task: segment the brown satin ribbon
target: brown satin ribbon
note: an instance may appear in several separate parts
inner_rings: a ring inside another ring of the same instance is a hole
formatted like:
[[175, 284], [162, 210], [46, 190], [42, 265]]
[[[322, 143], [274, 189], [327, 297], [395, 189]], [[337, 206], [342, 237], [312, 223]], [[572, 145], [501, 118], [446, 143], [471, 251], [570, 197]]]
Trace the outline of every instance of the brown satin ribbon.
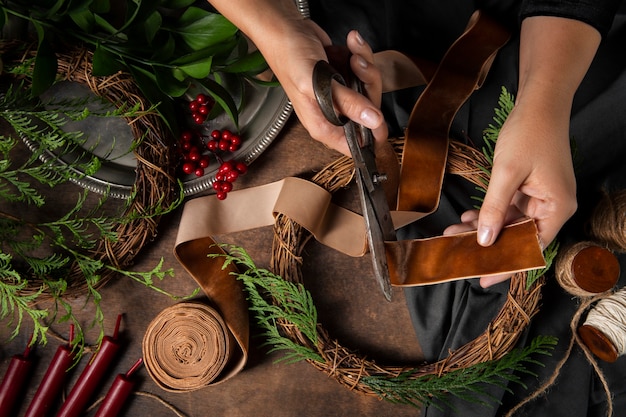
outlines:
[[[361, 216], [333, 204], [329, 192], [311, 182], [296, 178], [286, 178], [275, 183], [231, 192], [226, 200], [220, 201], [213, 196], [200, 197], [186, 202], [182, 216], [175, 248], [177, 259], [200, 284], [222, 315], [239, 346], [239, 361], [229, 367], [230, 373], [223, 380], [240, 370], [247, 358], [247, 307], [241, 287], [228, 273], [221, 270], [221, 261], [207, 258], [208, 252], [217, 250], [210, 236], [272, 225], [277, 214], [282, 213], [311, 232], [318, 241], [351, 256], [362, 256], [367, 249], [365, 223]], [[385, 89], [402, 88], [429, 81], [413, 110], [406, 134], [397, 211], [392, 212], [395, 228], [400, 227], [432, 213], [438, 205], [449, 145], [448, 135], [451, 122], [459, 108], [482, 82], [498, 49], [508, 41], [508, 33], [485, 15], [476, 12], [472, 17], [465, 32], [451, 47], [435, 72], [430, 66], [422, 67], [420, 62], [393, 51], [376, 54], [376, 58], [385, 72]], [[528, 219], [506, 227], [492, 246], [487, 248], [477, 245], [475, 231], [457, 235], [385, 243], [392, 282], [394, 286], [426, 285], [471, 277], [537, 269], [545, 266], [534, 220]], [[401, 77], [401, 81], [392, 81], [393, 76]]]

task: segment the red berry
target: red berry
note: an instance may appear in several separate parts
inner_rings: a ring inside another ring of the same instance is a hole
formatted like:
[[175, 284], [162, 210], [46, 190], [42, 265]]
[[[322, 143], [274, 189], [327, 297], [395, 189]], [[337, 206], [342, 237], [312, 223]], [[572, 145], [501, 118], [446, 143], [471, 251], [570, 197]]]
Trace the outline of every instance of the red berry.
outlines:
[[222, 131], [222, 135], [221, 138], [226, 141], [230, 141], [233, 134], [228, 130], [226, 129]]
[[196, 124], [200, 124], [204, 123], [205, 119], [205, 118], [199, 115], [195, 115], [194, 117], [193, 115], [193, 120]]
[[209, 166], [210, 162], [208, 156], [203, 155], [200, 159], [198, 164], [200, 168], [206, 168]]
[[232, 134], [230, 138], [231, 145], [240, 146], [242, 142], [240, 136], [236, 134]]
[[196, 168], [194, 163], [189, 162], [185, 162], [182, 167], [182, 171], [186, 174], [190, 174], [194, 172]]
[[190, 151], [193, 145], [192, 146], [191, 142], [185, 142], [181, 144], [181, 146], [182, 150], [186, 152]]
[[225, 200], [227, 196], [227, 193], [223, 192], [218, 192], [217, 191], [216, 196], [218, 199], [219, 200]]
[[189, 109], [193, 112], [195, 112], [198, 108], [200, 104], [196, 101], [194, 100], [189, 103]]
[[204, 174], [204, 169], [199, 167], [197, 168], [196, 168], [194, 172], [197, 177], [202, 177]]
[[234, 165], [232, 161], [224, 161], [221, 165], [218, 171], [220, 173], [225, 174], [233, 170], [234, 169]]
[[209, 107], [205, 105], [203, 105], [199, 107], [198, 110], [197, 110], [200, 115], [205, 116], [209, 113]]
[[239, 175], [239, 172], [236, 170], [230, 170], [226, 175], [226, 180], [230, 182], [235, 182]]
[[203, 104], [208, 102], [208, 96], [202, 93], [201, 93], [197, 95], [195, 101], [199, 104]]
[[216, 140], [212, 139], [207, 142], [207, 149], [213, 152], [217, 151], [219, 148], [219, 142]]
[[220, 189], [219, 191], [227, 193], [233, 190], [233, 186], [232, 182], [226, 181], [222, 181], [220, 184]]
[[213, 139], [219, 140], [221, 138], [221, 134], [222, 135], [220, 131], [216, 129], [217, 130], [213, 130], [210, 135]]
[[227, 140], [223, 140], [223, 139], [219, 141], [219, 145], [218, 146], [220, 150], [225, 151], [229, 149], [230, 144]]
[[243, 162], [237, 162], [235, 165], [235, 169], [242, 175], [246, 173], [248, 169], [247, 165]]
[[216, 175], [216, 181], [224, 181], [226, 177], [226, 175], [227, 174], [218, 172]]
[[188, 142], [192, 140], [194, 136], [194, 134], [190, 131], [183, 131], [180, 138], [182, 142]]
[[238, 147], [240, 146], [236, 145], [231, 144], [228, 148], [229, 151], [231, 152], [235, 152], [240, 148]]

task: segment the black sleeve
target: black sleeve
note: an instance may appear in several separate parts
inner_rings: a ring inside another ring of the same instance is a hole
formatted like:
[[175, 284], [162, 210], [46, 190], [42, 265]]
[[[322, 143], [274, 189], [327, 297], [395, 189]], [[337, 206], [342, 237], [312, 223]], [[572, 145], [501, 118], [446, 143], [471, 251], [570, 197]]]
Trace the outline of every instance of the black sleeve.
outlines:
[[596, 28], [601, 34], [604, 37], [608, 32], [621, 2], [621, 0], [524, 0], [522, 4], [520, 16], [522, 20], [527, 17], [536, 16], [555, 16], [569, 18], [584, 22]]

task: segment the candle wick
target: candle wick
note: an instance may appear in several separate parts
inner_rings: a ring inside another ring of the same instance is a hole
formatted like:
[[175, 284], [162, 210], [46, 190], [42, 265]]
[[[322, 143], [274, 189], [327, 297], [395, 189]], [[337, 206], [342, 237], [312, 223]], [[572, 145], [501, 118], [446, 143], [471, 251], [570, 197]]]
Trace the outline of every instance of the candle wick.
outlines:
[[126, 378], [130, 378], [139, 368], [142, 364], [143, 362], [143, 358], [139, 358], [132, 367], [128, 370], [126, 374], [125, 373]]
[[31, 335], [28, 342], [24, 352], [23, 354], [23, 358], [27, 358], [29, 355], [31, 350], [31, 346], [33, 338], [34, 335]]
[[113, 339], [117, 340], [118, 338], [119, 330], [121, 322], [122, 316], [120, 313], [117, 318], [116, 325], [114, 330]]

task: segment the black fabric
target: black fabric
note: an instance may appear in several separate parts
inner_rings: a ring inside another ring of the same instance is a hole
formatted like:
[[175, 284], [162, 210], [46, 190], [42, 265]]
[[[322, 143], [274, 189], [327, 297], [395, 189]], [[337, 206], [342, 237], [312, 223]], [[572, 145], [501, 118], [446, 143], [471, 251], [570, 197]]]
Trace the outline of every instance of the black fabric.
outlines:
[[[575, 164], [577, 177], [579, 210], [565, 226], [558, 238], [562, 244], [585, 239], [585, 224], [603, 189], [613, 190], [626, 188], [626, 108], [626, 55], [623, 51], [626, 44], [626, 16], [620, 13], [613, 19], [614, 1], [574, 2], [579, 6], [573, 7], [566, 2], [528, 1], [521, 12], [531, 16], [545, 10], [548, 15], [576, 16], [598, 28], [604, 35], [600, 49], [575, 98], [571, 123], [571, 134], [576, 144]], [[344, 43], [348, 30], [358, 29], [375, 50], [393, 49], [436, 60], [462, 31], [473, 10], [481, 6], [515, 29], [521, 15], [516, 2], [421, 1], [391, 0], [382, 1], [312, 0], [311, 5], [312, 15], [337, 43]], [[504, 303], [508, 284], [504, 283], [484, 290], [473, 280], [409, 289], [405, 292], [416, 333], [428, 362], [446, 357], [450, 350], [471, 340], [483, 331]], [[551, 357], [541, 357], [546, 366], [533, 369], [539, 376], [519, 375], [527, 388], [516, 384], [509, 385], [510, 392], [492, 387], [485, 388], [502, 405], [483, 406], [451, 398], [449, 406], [424, 408], [423, 415], [427, 417], [459, 416], [468, 417], [501, 416], [549, 377], [570, 341], [569, 323], [578, 303], [557, 285], [551, 276], [544, 290], [541, 310], [518, 345], [525, 345], [538, 335], [557, 336], [559, 342]], [[606, 399], [595, 375], [580, 350], [576, 348], [563, 369], [557, 383], [548, 393], [519, 412], [518, 416], [559, 417], [605, 416]], [[516, 94], [519, 40], [515, 37], [499, 54], [485, 83], [461, 110], [454, 121], [451, 137], [481, 147], [483, 129], [493, 122], [494, 111], [502, 87]], [[461, 179], [450, 177], [445, 180], [441, 204], [437, 212], [399, 231], [400, 239], [439, 235], [446, 226], [458, 222], [461, 212], [474, 206], [476, 190]], [[392, 134], [401, 135], [412, 107], [421, 90], [410, 89], [384, 95], [383, 108]], [[621, 357], [615, 364], [602, 364], [614, 396], [617, 417], [626, 416], [626, 358]], [[620, 254], [621, 270], [626, 272], [626, 257]], [[626, 274], [622, 273], [620, 285], [626, 285]]]

